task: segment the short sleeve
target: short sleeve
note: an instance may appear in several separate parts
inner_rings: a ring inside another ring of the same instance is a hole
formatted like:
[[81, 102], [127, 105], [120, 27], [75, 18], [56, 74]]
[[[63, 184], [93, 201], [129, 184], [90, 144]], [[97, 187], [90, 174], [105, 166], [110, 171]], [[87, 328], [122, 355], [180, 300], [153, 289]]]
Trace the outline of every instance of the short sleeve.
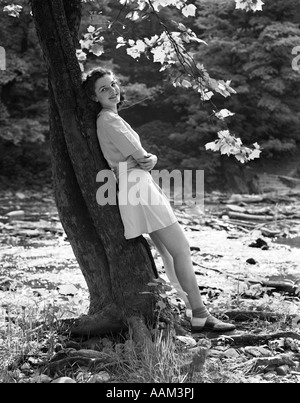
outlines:
[[97, 124], [98, 136], [104, 135], [108, 138], [111, 143], [120, 151], [122, 155], [126, 158], [132, 154], [136, 151], [142, 148], [139, 138], [138, 134], [134, 132], [132, 128], [128, 125], [125, 122], [121, 117], [116, 114], [108, 114], [98, 119]]

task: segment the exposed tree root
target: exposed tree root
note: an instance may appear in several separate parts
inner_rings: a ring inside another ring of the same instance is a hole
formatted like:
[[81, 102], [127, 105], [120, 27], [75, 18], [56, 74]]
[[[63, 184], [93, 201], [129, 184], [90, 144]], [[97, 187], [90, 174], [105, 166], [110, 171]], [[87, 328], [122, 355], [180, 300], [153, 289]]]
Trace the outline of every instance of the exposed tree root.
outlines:
[[100, 312], [95, 314], [85, 315], [75, 319], [64, 319], [60, 321], [60, 325], [73, 335], [78, 336], [99, 336], [112, 333], [113, 334], [118, 333], [127, 328], [125, 323], [121, 316], [117, 311], [116, 306], [110, 306], [105, 308]]
[[49, 376], [53, 376], [57, 373], [63, 372], [66, 368], [74, 368], [82, 366], [94, 370], [100, 370], [110, 366], [118, 364], [120, 360], [119, 359], [116, 354], [109, 354], [102, 352], [90, 350], [82, 350], [66, 349], [59, 352], [52, 358], [50, 362], [45, 368], [43, 372], [49, 374]]
[[291, 356], [292, 355], [285, 354], [281, 354], [274, 357], [253, 358], [247, 362], [240, 363], [236, 365], [231, 369], [236, 369], [243, 368], [245, 371], [247, 373], [259, 370], [265, 370], [274, 368], [286, 365], [290, 367], [295, 367], [296, 365]]

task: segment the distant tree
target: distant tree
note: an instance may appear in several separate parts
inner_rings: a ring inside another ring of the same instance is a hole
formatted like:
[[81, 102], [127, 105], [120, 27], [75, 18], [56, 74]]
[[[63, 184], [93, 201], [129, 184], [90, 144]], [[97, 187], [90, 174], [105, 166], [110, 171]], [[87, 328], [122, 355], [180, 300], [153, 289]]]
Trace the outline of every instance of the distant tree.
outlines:
[[[299, 72], [292, 69], [292, 50], [299, 45], [300, 27], [299, 3], [295, 0], [278, 0], [266, 2], [262, 13], [244, 13], [235, 9], [235, 2], [231, 0], [198, 0], [197, 4], [199, 12], [197, 18], [189, 22], [196, 35], [209, 44], [196, 44], [193, 50], [195, 61], [204, 63], [210, 74], [217, 78], [228, 77], [232, 80], [231, 85], [238, 92], [235, 96], [225, 99], [219, 95], [213, 96], [211, 105], [207, 102], [200, 102], [199, 97], [188, 89], [164, 92], [164, 102], [173, 107], [181, 121], [177, 124], [171, 137], [165, 139], [175, 148], [180, 148], [188, 157], [182, 160], [182, 166], [186, 168], [205, 169], [207, 180], [215, 185], [223, 184], [225, 189], [230, 189], [229, 180], [233, 190], [247, 191], [246, 180], [242, 181], [245, 167], [235, 163], [234, 159], [221, 156], [205, 151], [205, 144], [213, 140], [217, 131], [228, 129], [247, 143], [257, 142], [261, 145], [264, 158], [290, 155], [299, 151], [300, 114], [298, 105], [300, 101], [300, 91]], [[221, 121], [211, 111], [221, 111], [224, 107], [235, 113]], [[234, 175], [238, 183], [231, 183]], [[224, 174], [228, 180], [224, 180]]]
[[[33, 20], [30, 14], [30, 8], [27, 1], [22, 0], [23, 10], [22, 18], [9, 17], [1, 9], [0, 16], [0, 45], [6, 49], [6, 71], [0, 71], [0, 174], [7, 177], [9, 182], [19, 179], [23, 182], [28, 179], [30, 167], [36, 170], [34, 177], [38, 175], [41, 167], [49, 165], [49, 156], [46, 148], [42, 146], [48, 136], [49, 131], [47, 93], [47, 70], [41, 62], [42, 54], [35, 32]], [[7, 6], [8, 2], [2, 2], [0, 6]]]
[[[245, 142], [259, 141], [264, 150], [264, 157], [270, 156], [274, 153], [279, 153], [296, 150], [296, 143], [300, 143], [300, 113], [299, 109], [300, 93], [299, 73], [292, 69], [292, 49], [299, 44], [300, 30], [300, 23], [299, 2], [295, 0], [284, 0], [266, 1], [264, 6], [263, 13], [242, 13], [234, 9], [234, 2], [229, 0], [221, 2], [215, 1], [200, 0], [199, 5], [201, 12], [195, 23], [198, 35], [203, 39], [209, 42], [209, 47], [199, 49], [199, 57], [205, 60], [208, 69], [217, 77], [230, 76], [232, 80], [232, 86], [237, 90], [237, 95], [226, 100], [226, 107], [236, 113], [230, 120], [230, 131], [241, 135]], [[224, 103], [220, 98], [216, 103], [220, 109]]]

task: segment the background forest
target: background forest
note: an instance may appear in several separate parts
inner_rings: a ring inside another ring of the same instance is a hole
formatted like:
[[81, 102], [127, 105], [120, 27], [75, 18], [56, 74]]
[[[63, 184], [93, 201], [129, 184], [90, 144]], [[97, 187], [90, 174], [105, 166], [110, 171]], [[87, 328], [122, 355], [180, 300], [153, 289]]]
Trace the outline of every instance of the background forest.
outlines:
[[[127, 100], [120, 114], [131, 124], [140, 135], [145, 148], [159, 157], [157, 169], [205, 169], [206, 189], [239, 190], [234, 188], [239, 182], [231, 179], [238, 176], [245, 184], [255, 175], [265, 171], [300, 177], [300, 71], [292, 70], [292, 49], [300, 44], [300, 13], [299, 0], [279, 0], [265, 1], [263, 12], [247, 13], [235, 9], [235, 0], [199, 0], [195, 2], [199, 10], [197, 17], [183, 22], [209, 45], [196, 43], [192, 51], [197, 62], [203, 63], [211, 76], [217, 79], [232, 80], [231, 85], [238, 93], [228, 98], [216, 95], [210, 101], [201, 102], [198, 94], [186, 89], [173, 87], [168, 81], [164, 72], [159, 72], [160, 65], [142, 57], [138, 60], [129, 56], [124, 47], [116, 48], [116, 39], [121, 35], [128, 38], [150, 37], [161, 30], [155, 20], [136, 23], [125, 18], [127, 12], [123, 12], [119, 2], [102, 0], [84, 3], [81, 30], [83, 36], [89, 26], [103, 23], [103, 15], [115, 21], [113, 31], [103, 32], [103, 54], [98, 57], [90, 52], [84, 64], [86, 69], [100, 64], [112, 67], [124, 85]], [[17, 2], [25, 7], [20, 18], [9, 17], [0, 10], [0, 46], [6, 47], [7, 69], [0, 72], [0, 187], [51, 184], [51, 156], [48, 142], [49, 136], [47, 91], [47, 74], [26, 0]], [[238, 163], [235, 159], [205, 150], [205, 144], [217, 138], [217, 131], [225, 128], [223, 121], [216, 119], [212, 112], [224, 107], [236, 114], [226, 120], [230, 130], [246, 144], [259, 143], [263, 149], [260, 159], [244, 165]], [[163, 19], [176, 19], [171, 10], [164, 11]]]

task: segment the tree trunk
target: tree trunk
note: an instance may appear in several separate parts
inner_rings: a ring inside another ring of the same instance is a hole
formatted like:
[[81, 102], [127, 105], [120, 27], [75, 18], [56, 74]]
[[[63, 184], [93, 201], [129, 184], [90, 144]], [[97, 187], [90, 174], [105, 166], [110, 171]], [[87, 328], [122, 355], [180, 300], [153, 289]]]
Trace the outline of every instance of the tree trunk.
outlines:
[[79, 333], [100, 334], [121, 330], [126, 324], [126, 319], [137, 314], [143, 314], [147, 319], [152, 317], [155, 298], [152, 294], [140, 294], [144, 291], [151, 291], [147, 284], [157, 273], [148, 244], [142, 236], [131, 240], [125, 240], [123, 233], [123, 226], [117, 205], [98, 206], [96, 199], [97, 186], [96, 177], [100, 170], [109, 168], [101, 152], [96, 135], [96, 116], [93, 106], [87, 99], [81, 84], [81, 73], [75, 53], [78, 31], [81, 15], [80, 0], [32, 0], [32, 8], [35, 25], [49, 73], [50, 129], [52, 154], [53, 180], [56, 203], [61, 221], [88, 286], [90, 294], [90, 306], [89, 315], [78, 322], [73, 330]]

